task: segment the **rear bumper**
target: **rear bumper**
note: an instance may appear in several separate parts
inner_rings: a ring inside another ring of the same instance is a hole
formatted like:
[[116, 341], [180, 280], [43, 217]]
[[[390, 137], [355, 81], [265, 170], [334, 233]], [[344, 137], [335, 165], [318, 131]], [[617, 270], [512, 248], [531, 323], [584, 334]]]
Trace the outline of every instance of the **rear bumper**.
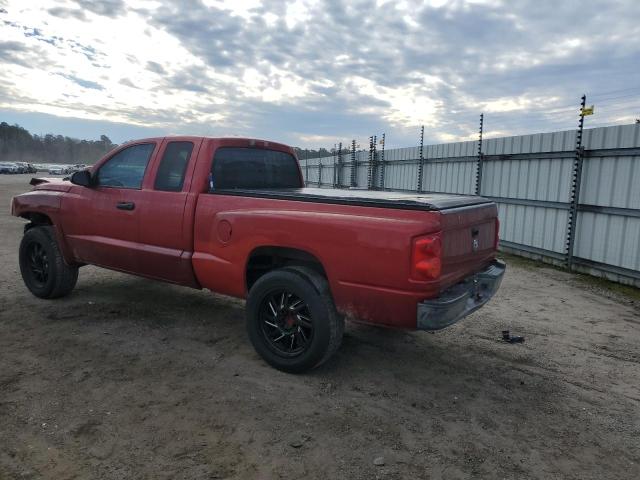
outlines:
[[499, 288], [506, 269], [505, 263], [495, 259], [487, 268], [468, 277], [464, 280], [441, 293], [439, 297], [418, 303], [417, 310], [417, 330], [438, 330], [451, 325], [478, 309], [490, 300]]

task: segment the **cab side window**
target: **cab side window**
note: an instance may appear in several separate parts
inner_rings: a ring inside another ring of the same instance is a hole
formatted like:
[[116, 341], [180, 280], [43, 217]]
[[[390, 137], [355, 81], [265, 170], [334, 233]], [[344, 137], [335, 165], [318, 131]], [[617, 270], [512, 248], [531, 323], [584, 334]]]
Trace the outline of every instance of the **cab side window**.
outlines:
[[155, 147], [154, 143], [147, 144], [138, 144], [124, 149], [109, 159], [105, 164], [101, 166], [97, 173], [96, 182], [98, 186], [121, 188], [140, 189], [142, 184], [147, 165]]
[[181, 191], [182, 189], [187, 166], [194, 146], [192, 142], [176, 142], [168, 143], [157, 171], [154, 188], [155, 190], [166, 191]]

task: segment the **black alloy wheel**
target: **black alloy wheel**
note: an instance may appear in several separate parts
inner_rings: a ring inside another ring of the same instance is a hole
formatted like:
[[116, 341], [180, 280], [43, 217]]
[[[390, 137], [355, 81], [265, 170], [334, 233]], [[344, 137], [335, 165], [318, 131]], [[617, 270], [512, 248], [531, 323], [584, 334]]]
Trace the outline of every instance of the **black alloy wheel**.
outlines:
[[311, 344], [314, 332], [312, 316], [307, 304], [292, 292], [282, 289], [278, 289], [266, 295], [262, 303], [260, 311], [262, 333], [269, 346], [280, 355], [291, 357], [299, 355], [305, 351]]
[[26, 249], [26, 253], [28, 268], [30, 274], [35, 285], [41, 288], [45, 286], [49, 278], [50, 268], [49, 259], [46, 251], [42, 244], [34, 240], [27, 244]]
[[246, 305], [248, 335], [256, 351], [267, 363], [280, 370], [291, 373], [301, 373], [320, 365], [333, 355], [341, 344], [344, 328], [344, 319], [336, 310], [326, 278], [316, 270], [302, 266], [291, 266], [264, 273], [250, 289]]
[[20, 245], [19, 252], [19, 259], [20, 269], [24, 283], [35, 296], [48, 299], [62, 297], [70, 293], [76, 285], [78, 274], [78, 266], [66, 264], [56, 238], [54, 227], [50, 226], [28, 226]]

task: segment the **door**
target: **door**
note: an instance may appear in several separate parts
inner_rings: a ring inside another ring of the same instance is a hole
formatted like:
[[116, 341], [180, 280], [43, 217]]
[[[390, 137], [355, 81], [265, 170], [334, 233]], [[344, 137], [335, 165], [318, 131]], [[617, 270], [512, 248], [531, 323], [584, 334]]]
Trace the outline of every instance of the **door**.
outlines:
[[144, 194], [142, 187], [148, 165], [157, 146], [157, 142], [145, 142], [124, 147], [98, 166], [91, 176], [95, 184], [90, 188], [74, 186], [65, 197], [62, 210], [65, 216], [63, 220], [64, 233], [76, 258], [83, 262], [133, 273], [138, 272], [138, 258], [136, 252], [139, 248], [140, 212], [139, 208]]
[[140, 215], [140, 250], [138, 258], [140, 273], [147, 276], [185, 285], [198, 286], [191, 263], [191, 258], [193, 247], [193, 218], [197, 194], [189, 192], [192, 173], [202, 140], [185, 137], [174, 137], [164, 140], [154, 163], [150, 170], [151, 180], [144, 190], [145, 194], [139, 205], [138, 211]]

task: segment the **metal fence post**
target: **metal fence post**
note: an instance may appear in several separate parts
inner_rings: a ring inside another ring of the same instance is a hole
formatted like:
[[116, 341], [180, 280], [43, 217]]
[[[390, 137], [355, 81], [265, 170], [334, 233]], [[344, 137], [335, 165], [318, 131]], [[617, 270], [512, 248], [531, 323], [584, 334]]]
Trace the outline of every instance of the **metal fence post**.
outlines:
[[378, 187], [377, 181], [378, 173], [378, 164], [377, 141], [377, 137], [375, 134], [373, 137], [373, 155], [372, 157], [373, 161], [372, 176], [371, 182], [372, 180], [372, 189], [376, 190]]
[[374, 157], [373, 151], [374, 147], [374, 137], [370, 135], [369, 140], [369, 147], [368, 166], [367, 187], [370, 191], [373, 187], [373, 167], [374, 161], [373, 157]]
[[334, 143], [333, 158], [333, 183], [332, 187], [335, 188], [337, 187], [337, 157], [336, 146]]
[[483, 139], [483, 113], [481, 113], [480, 116], [479, 137], [478, 144], [477, 167], [476, 176], [475, 195], [481, 195], [482, 185], [483, 163], [482, 143]]
[[342, 142], [340, 142], [338, 146], [338, 156], [337, 161], [338, 169], [336, 179], [337, 177], [337, 188], [341, 188], [343, 184], [343, 180], [342, 176], [343, 172], [342, 145]]
[[318, 169], [318, 187], [321, 187], [322, 185], [322, 170], [323, 166], [321, 160], [321, 158], [319, 158]]
[[421, 126], [420, 142], [419, 151], [419, 160], [418, 173], [417, 192], [423, 192], [423, 187], [424, 165], [423, 147], [424, 145], [424, 126]]
[[573, 257], [576, 231], [578, 208], [579, 202], [584, 152], [582, 141], [584, 122], [584, 111], [586, 104], [586, 95], [582, 94], [581, 101], [580, 115], [576, 135], [576, 145], [575, 156], [573, 164], [570, 195], [570, 206], [568, 216], [565, 258], [566, 265], [569, 270], [573, 270]]
[[357, 172], [356, 149], [356, 143], [355, 139], [352, 140], [351, 157], [351, 174], [350, 183], [351, 187], [357, 187]]
[[381, 190], [385, 190], [385, 156], [384, 158], [385, 152], [385, 139], [386, 135], [387, 134], [383, 133], [381, 143], [382, 145], [380, 162], [380, 166], [379, 185]]

